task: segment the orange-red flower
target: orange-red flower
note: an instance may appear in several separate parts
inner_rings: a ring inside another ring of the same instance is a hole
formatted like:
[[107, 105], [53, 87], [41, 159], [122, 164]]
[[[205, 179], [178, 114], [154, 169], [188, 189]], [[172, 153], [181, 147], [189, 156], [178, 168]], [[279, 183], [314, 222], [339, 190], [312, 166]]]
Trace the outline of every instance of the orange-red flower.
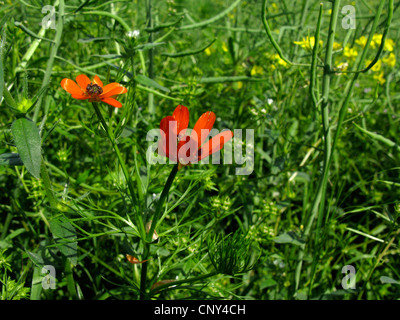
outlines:
[[66, 78], [61, 81], [61, 87], [72, 95], [72, 98], [82, 100], [89, 99], [90, 102], [97, 102], [101, 101], [106, 103], [117, 108], [119, 108], [123, 105], [113, 97], [120, 94], [126, 93], [127, 89], [116, 82], [108, 84], [103, 87], [103, 84], [99, 77], [96, 75], [92, 81], [85, 75], [81, 74], [76, 77], [76, 82], [70, 79]]
[[227, 130], [221, 132], [205, 142], [214, 124], [216, 117], [214, 112], [209, 111], [203, 114], [196, 123], [190, 135], [186, 135], [186, 131], [189, 123], [189, 110], [184, 106], [178, 105], [172, 116], [168, 116], [162, 119], [160, 123], [160, 128], [161, 138], [159, 141], [159, 154], [166, 156], [174, 162], [179, 162], [180, 166], [192, 163], [196, 163], [206, 157], [218, 151], [223, 147], [224, 143], [228, 142], [233, 136], [233, 131]]
[[128, 254], [126, 254], [126, 257], [129, 262], [133, 264], [140, 264], [145, 262], [149, 260], [147, 260], [139, 261], [137, 258]]

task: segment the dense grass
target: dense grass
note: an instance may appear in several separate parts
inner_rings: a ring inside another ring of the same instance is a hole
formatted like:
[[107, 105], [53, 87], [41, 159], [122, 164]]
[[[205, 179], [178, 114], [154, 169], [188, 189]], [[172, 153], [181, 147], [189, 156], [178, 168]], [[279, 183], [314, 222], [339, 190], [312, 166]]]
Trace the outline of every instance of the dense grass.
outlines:
[[[3, 299], [309, 299], [398, 299], [400, 295], [399, 252], [399, 116], [397, 106], [400, 96], [398, 58], [399, 24], [399, 1], [344, 1], [307, 1], [198, 1], [174, 0], [56, 1], [56, 29], [41, 30], [42, 8], [48, 1], [6, 1], [1, 5], [0, 92], [4, 96], [0, 103], [0, 276]], [[242, 141], [235, 135], [233, 145], [242, 143], [254, 158], [254, 170], [248, 175], [234, 174], [240, 164], [194, 165], [184, 167], [175, 173], [173, 164], [149, 164], [145, 153], [153, 141], [146, 141], [147, 132], [160, 126], [161, 119], [172, 114], [178, 104], [188, 107], [190, 114], [189, 129], [206, 110], [216, 113], [215, 129], [243, 129]], [[76, 100], [59, 86], [63, 78], [75, 79], [79, 74], [98, 75], [104, 83], [120, 82], [129, 92], [117, 97], [123, 107], [118, 109], [102, 103], [94, 106], [86, 100]], [[43, 265], [54, 265], [56, 273], [55, 289], [42, 288]], [[346, 5], [354, 5], [356, 29], [344, 29], [342, 23], [346, 16], [341, 9]], [[343, 266], [353, 266], [356, 273], [355, 287], [342, 288]], [[41, 148], [31, 164], [21, 160], [24, 142]], [[152, 219], [158, 221], [152, 242], [144, 229]], [[148, 262], [130, 264], [126, 254]], [[245, 129], [254, 129], [254, 143], [246, 136]], [[103, 116], [110, 132], [104, 131], [99, 114]], [[21, 130], [29, 126], [28, 135], [21, 138]]]

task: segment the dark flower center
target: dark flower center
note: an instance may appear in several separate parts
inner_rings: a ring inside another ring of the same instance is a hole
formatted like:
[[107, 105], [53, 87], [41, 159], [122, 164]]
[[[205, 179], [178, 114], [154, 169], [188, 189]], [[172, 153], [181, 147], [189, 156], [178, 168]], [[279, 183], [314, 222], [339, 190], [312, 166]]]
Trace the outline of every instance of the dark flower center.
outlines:
[[88, 84], [86, 90], [88, 94], [93, 95], [98, 95], [103, 93], [103, 90], [99, 85], [91, 83], [92, 84]]

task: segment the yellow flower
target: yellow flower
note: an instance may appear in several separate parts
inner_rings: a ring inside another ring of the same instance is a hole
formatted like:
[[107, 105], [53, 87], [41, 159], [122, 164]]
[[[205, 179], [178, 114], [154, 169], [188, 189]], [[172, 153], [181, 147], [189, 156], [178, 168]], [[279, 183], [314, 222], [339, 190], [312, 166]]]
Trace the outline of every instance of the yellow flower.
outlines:
[[376, 48], [380, 46], [382, 37], [382, 34], [374, 34], [371, 42], [371, 46], [372, 48]]
[[205, 49], [205, 54], [209, 56], [211, 55], [211, 50], [209, 47]]
[[237, 81], [237, 89], [241, 89], [243, 86], [243, 82], [239, 81], [238, 83]]
[[[381, 70], [381, 66], [382, 66], [381, 60], [378, 60], [375, 65], [370, 69], [375, 72], [379, 72]], [[365, 66], [368, 67], [368, 65], [373, 61], [371, 60], [367, 60]]]
[[279, 65], [286, 66], [288, 65], [284, 60], [280, 58], [279, 54], [275, 54], [272, 56], [272, 60], [273, 59], [277, 61]]
[[254, 76], [258, 74], [261, 74], [259, 75], [263, 74], [263, 68], [260, 66], [255, 65], [252, 67], [251, 74], [253, 76]]
[[354, 42], [357, 43], [355, 44], [362, 46], [360, 47], [365, 47], [367, 40], [368, 39], [364, 36], [362, 36]]
[[346, 46], [343, 53], [344, 57], [345, 57], [350, 60], [355, 60], [356, 56], [357, 58], [358, 52], [356, 49], [352, 48], [350, 48]]
[[391, 52], [394, 50], [394, 42], [393, 40], [388, 38], [389, 39], [386, 39], [384, 46], [384, 50]]
[[384, 78], [384, 73], [382, 70], [379, 74], [375, 74], [374, 73], [373, 78], [378, 81], [381, 85], [385, 83], [386, 80]]
[[[371, 43], [371, 47], [374, 48], [378, 48], [381, 44], [382, 38], [382, 34], [374, 34]], [[394, 45], [395, 47], [394, 41], [391, 39], [389, 38], [385, 40], [384, 49], [386, 51], [392, 52], [394, 49]]]
[[348, 68], [349, 64], [346, 62], [344, 62], [340, 64], [336, 67], [341, 71], [346, 71]]
[[271, 7], [269, 7], [268, 12], [271, 13], [278, 13], [279, 10], [277, 5], [274, 1], [271, 5]]
[[[303, 37], [302, 41], [294, 41], [295, 44], [299, 45], [304, 49], [308, 50], [312, 50], [315, 44], [315, 37], [311, 37], [307, 36], [306, 38]], [[324, 41], [320, 40], [319, 43], [320, 46], [322, 46]]]
[[383, 58], [382, 59], [383, 63], [384, 63], [390, 67], [393, 68], [395, 66], [396, 62], [396, 58], [395, 54], [391, 52], [387, 57]]
[[222, 49], [224, 52], [228, 52], [229, 50], [225, 42], [223, 42], [222, 45]]
[[334, 42], [333, 45], [333, 50], [336, 51], [340, 49], [341, 49], [341, 44], [336, 42]]

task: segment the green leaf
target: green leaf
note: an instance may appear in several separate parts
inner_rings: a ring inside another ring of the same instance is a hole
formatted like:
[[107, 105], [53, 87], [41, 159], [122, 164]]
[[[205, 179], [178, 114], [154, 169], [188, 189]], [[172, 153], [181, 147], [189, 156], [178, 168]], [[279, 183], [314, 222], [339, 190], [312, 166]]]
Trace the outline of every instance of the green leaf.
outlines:
[[33, 271], [32, 281], [31, 285], [31, 289], [30, 300], [40, 300], [42, 289], [42, 278], [41, 271], [42, 267], [36, 266], [34, 266]]
[[161, 42], [157, 43], [148, 43], [139, 45], [133, 48], [136, 50], [144, 51], [145, 50], [153, 49], [155, 47], [165, 44], [165, 42]]
[[399, 152], [400, 150], [400, 146], [391, 140], [381, 135], [367, 130], [361, 127], [354, 123], [353, 124], [357, 129], [366, 134], [373, 139], [377, 141], [381, 142], [391, 148], [396, 148]]
[[58, 218], [50, 221], [50, 229], [52, 233], [54, 239], [60, 251], [70, 260], [71, 264], [76, 265], [77, 263], [77, 240], [76, 231], [72, 224], [64, 218]]
[[289, 231], [291, 232], [284, 233], [273, 239], [274, 242], [283, 244], [288, 243], [289, 243], [300, 246], [304, 245], [305, 241], [298, 236], [295, 232]]
[[268, 278], [261, 281], [260, 285], [260, 289], [263, 290], [266, 288], [272, 287], [277, 285], [277, 283], [274, 279], [270, 278]]
[[17, 149], [18, 149], [19, 155], [23, 163], [26, 168], [32, 175], [38, 179], [40, 178], [41, 156], [41, 140], [37, 126], [34, 122], [26, 118], [19, 118], [13, 122], [11, 129]]
[[135, 79], [138, 83], [143, 85], [145, 86], [152, 87], [157, 89], [162, 90], [166, 92], [170, 92], [171, 91], [167, 88], [162, 86], [152, 79], [149, 78], [143, 75], [137, 75], [135, 78]]
[[4, 154], [0, 154], [0, 165], [21, 166], [23, 163], [18, 153], [2, 153]]
[[78, 185], [85, 182], [89, 176], [90, 174], [90, 169], [87, 169], [89, 170], [85, 170], [82, 174], [81, 173], [78, 177], [76, 181], [77, 186]]

